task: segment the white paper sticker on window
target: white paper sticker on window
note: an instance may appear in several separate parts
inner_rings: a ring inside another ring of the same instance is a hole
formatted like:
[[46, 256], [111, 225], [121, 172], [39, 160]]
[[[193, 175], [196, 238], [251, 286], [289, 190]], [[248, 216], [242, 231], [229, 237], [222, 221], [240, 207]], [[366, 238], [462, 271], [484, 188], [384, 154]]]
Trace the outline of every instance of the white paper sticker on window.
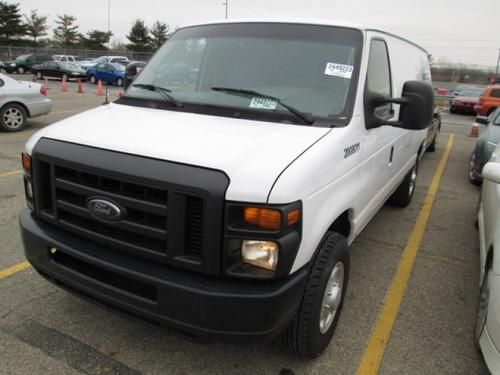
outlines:
[[276, 109], [278, 103], [275, 101], [271, 99], [262, 98], [254, 97], [255, 98], [252, 98], [249, 108], [254, 108], [272, 110]]
[[351, 79], [352, 74], [353, 70], [353, 66], [334, 63], [327, 63], [326, 69], [324, 74], [327, 75], [341, 77], [348, 79]]

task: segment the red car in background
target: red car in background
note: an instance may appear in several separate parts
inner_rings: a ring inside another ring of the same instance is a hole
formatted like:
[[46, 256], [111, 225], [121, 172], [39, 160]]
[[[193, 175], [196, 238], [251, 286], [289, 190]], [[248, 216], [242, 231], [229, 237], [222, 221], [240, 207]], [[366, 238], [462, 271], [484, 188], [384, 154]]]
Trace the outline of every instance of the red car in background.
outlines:
[[500, 107], [500, 85], [494, 85], [496, 86], [491, 86], [486, 89], [484, 93], [481, 97], [478, 104], [474, 108], [475, 112], [479, 115], [485, 116], [489, 116], [497, 107]]
[[475, 107], [478, 105], [480, 98], [484, 91], [484, 89], [478, 88], [471, 88], [466, 90], [462, 90], [459, 95], [454, 97], [451, 102], [450, 109], [450, 113], [460, 113], [475, 114], [476, 112]]

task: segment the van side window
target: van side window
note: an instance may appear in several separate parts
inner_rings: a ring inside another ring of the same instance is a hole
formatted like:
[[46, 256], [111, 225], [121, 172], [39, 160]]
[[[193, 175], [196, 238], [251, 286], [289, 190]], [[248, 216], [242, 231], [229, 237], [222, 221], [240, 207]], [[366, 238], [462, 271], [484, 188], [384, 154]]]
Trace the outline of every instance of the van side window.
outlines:
[[500, 98], [500, 90], [492, 90], [491, 94], [490, 95], [491, 97]]
[[[381, 40], [372, 40], [370, 48], [370, 53], [368, 65], [367, 81], [368, 89], [372, 92], [388, 97], [392, 97], [390, 65], [387, 47], [385, 42]], [[392, 117], [392, 104], [389, 103], [376, 108], [375, 112], [376, 116], [384, 119], [388, 119]]]

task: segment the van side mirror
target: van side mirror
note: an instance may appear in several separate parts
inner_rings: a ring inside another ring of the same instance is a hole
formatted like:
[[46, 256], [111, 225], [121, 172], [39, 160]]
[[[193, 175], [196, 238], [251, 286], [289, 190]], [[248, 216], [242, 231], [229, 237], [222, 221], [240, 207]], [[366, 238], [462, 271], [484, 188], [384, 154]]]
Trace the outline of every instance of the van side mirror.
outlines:
[[[368, 91], [365, 96], [365, 119], [367, 128], [373, 128], [386, 125], [412, 130], [421, 130], [427, 128], [432, 122], [434, 110], [434, 90], [430, 84], [420, 81], [406, 81], [403, 87], [402, 98], [396, 98], [386, 97]], [[375, 115], [375, 111], [377, 107], [390, 103], [401, 104], [398, 121], [387, 121]]]
[[483, 167], [482, 174], [483, 178], [484, 178], [493, 182], [500, 184], [500, 163], [496, 162], [490, 161]]
[[489, 117], [485, 116], [477, 116], [475, 120], [476, 123], [483, 125], [488, 125], [489, 123]]

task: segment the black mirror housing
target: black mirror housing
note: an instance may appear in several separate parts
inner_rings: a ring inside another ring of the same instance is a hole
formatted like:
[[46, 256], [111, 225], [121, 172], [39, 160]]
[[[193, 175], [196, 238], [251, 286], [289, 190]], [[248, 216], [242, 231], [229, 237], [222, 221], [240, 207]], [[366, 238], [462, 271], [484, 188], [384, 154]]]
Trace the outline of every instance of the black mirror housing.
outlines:
[[[421, 130], [427, 128], [432, 122], [434, 114], [434, 90], [430, 84], [420, 81], [408, 81], [404, 84], [401, 98], [391, 98], [369, 92], [365, 95], [365, 119], [367, 128], [373, 128], [384, 125], [388, 125], [411, 130]], [[388, 103], [401, 104], [398, 121], [386, 121], [380, 118], [375, 115], [375, 109], [379, 106]]]

